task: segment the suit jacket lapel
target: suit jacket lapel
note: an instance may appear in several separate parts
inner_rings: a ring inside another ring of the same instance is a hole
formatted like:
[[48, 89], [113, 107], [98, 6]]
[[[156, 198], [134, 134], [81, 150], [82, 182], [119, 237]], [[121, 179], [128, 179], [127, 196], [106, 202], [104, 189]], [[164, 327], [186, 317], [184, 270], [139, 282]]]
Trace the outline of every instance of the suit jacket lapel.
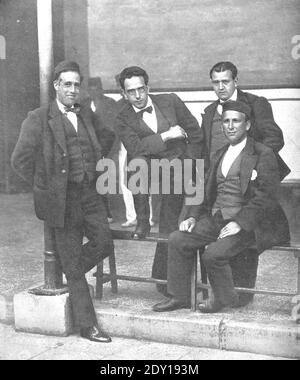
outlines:
[[237, 89], [237, 100], [245, 103], [249, 105], [250, 105], [247, 97], [244, 92], [239, 89]]
[[123, 112], [126, 114], [127, 121], [130, 126], [133, 130], [135, 130], [138, 135], [142, 132], [147, 135], [155, 134], [154, 133], [154, 131], [149, 127], [148, 127], [146, 123], [140, 123], [139, 119], [139, 115], [135, 112], [131, 104], [129, 102], [124, 108]]
[[88, 133], [95, 152], [98, 159], [102, 158], [100, 143], [99, 142], [93, 125], [91, 120], [90, 113], [91, 112], [89, 108], [87, 108], [83, 107], [80, 112], [79, 118], [80, 117], [81, 117], [83, 121]]
[[255, 153], [254, 148], [254, 141], [252, 138], [248, 137], [247, 143], [245, 148], [242, 153], [242, 158], [240, 172], [240, 177], [242, 194], [244, 195], [248, 189], [249, 183], [251, 179], [253, 170], [255, 169], [257, 163], [258, 157]]
[[211, 133], [213, 121], [214, 116], [218, 105], [218, 101], [216, 101], [207, 108], [206, 112], [202, 115], [203, 119], [202, 126], [204, 130], [206, 143], [207, 145], [207, 149], [208, 153], [210, 151], [211, 139]]
[[173, 115], [175, 110], [171, 109], [169, 100], [166, 98], [159, 97], [154, 95], [150, 95], [151, 98], [156, 107], [158, 107], [160, 111], [165, 118], [168, 122], [169, 123], [169, 127], [175, 126], [177, 123]]
[[216, 183], [217, 177], [217, 173], [218, 167], [222, 158], [227, 150], [229, 145], [226, 145], [226, 146], [218, 151], [214, 156], [210, 164], [210, 168], [208, 174], [206, 185], [206, 196], [208, 204], [208, 205], [212, 205], [213, 202], [216, 195], [217, 187]]
[[66, 140], [63, 125], [62, 114], [59, 109], [56, 101], [55, 101], [50, 105], [49, 114], [49, 125], [58, 144], [62, 149], [64, 153], [67, 153]]

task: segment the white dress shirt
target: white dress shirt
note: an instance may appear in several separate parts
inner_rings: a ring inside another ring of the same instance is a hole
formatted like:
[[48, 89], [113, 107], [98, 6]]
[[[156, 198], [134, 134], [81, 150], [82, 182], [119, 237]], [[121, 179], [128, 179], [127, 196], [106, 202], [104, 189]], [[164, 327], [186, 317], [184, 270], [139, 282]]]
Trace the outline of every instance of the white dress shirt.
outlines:
[[230, 145], [227, 151], [224, 156], [222, 164], [222, 173], [224, 176], [226, 178], [230, 169], [234, 162], [243, 150], [245, 147], [247, 142], [247, 138], [246, 137], [243, 141], [238, 144], [234, 146]]
[[154, 133], [157, 133], [158, 131], [158, 126], [156, 112], [151, 98], [149, 97], [148, 96], [148, 101], [146, 107], [142, 108], [144, 109], [140, 109], [136, 108], [133, 104], [133, 107], [136, 113], [137, 113], [150, 106], [153, 108], [152, 113], [146, 112], [143, 113], [143, 119], [146, 124], [152, 129]]
[[[217, 107], [217, 110], [220, 115], [222, 115], [223, 109], [223, 103], [225, 103], [225, 101], [222, 101], [220, 98], [219, 103]], [[230, 99], [226, 100], [229, 101], [237, 101], [237, 90], [236, 88], [233, 94]]]
[[65, 111], [65, 107], [60, 101], [56, 99], [59, 110], [66, 116], [74, 127], [77, 133], [78, 129], [78, 124], [77, 115], [73, 112], [67, 112]]
[[94, 113], [96, 112], [96, 108], [95, 103], [92, 99], [90, 107]]

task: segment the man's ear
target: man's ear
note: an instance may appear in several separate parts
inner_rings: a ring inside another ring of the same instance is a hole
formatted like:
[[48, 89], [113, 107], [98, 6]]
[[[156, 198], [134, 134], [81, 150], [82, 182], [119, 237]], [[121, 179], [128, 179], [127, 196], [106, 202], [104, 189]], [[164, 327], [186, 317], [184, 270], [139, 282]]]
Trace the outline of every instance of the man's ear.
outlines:
[[128, 97], [124, 89], [121, 89], [122, 96], [127, 100], [128, 100]]
[[249, 120], [247, 120], [246, 130], [249, 131], [251, 127], [251, 121]]
[[237, 76], [234, 80], [235, 85], [236, 89], [238, 85], [238, 78]]
[[55, 90], [57, 90], [59, 85], [59, 81], [57, 80], [56, 79], [53, 83], [53, 86]]

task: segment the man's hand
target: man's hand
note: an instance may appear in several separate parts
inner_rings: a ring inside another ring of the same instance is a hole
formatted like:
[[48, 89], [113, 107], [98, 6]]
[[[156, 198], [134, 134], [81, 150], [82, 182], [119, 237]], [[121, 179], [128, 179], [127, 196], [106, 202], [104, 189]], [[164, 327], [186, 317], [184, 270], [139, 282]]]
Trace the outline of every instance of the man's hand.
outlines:
[[183, 232], [187, 232], [192, 233], [195, 227], [196, 223], [196, 222], [195, 218], [192, 217], [182, 222], [179, 227], [179, 231]]
[[162, 140], [165, 142], [169, 140], [178, 139], [184, 139], [188, 137], [184, 129], [182, 128], [178, 125], [171, 127], [168, 131], [161, 134]]
[[241, 228], [238, 223], [234, 222], [230, 222], [222, 229], [219, 235], [218, 239], [222, 239], [226, 237], [231, 236], [238, 234], [241, 230]]

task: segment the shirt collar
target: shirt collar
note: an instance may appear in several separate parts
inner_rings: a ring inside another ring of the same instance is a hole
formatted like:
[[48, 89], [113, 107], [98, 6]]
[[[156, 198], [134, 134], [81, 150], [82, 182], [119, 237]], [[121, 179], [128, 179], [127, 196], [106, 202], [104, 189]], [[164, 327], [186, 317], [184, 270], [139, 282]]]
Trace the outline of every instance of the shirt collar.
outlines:
[[153, 103], [151, 98], [149, 97], [151, 96], [148, 96], [148, 100], [147, 104], [143, 109], [139, 109], [133, 105], [133, 108], [136, 113], [140, 112], [144, 109], [150, 106], [153, 106]]
[[57, 104], [60, 111], [64, 114], [65, 112], [65, 107], [57, 98], [56, 100]]
[[238, 152], [238, 153], [242, 152], [242, 150], [246, 147], [247, 141], [247, 136], [245, 139], [238, 144], [234, 146], [230, 145], [228, 149], [228, 151], [234, 152]]
[[237, 101], [237, 97], [238, 93], [237, 92], [237, 87], [234, 92], [231, 97], [232, 98], [227, 99], [229, 100], [224, 101], [220, 100], [221, 105], [222, 104], [228, 101]]

